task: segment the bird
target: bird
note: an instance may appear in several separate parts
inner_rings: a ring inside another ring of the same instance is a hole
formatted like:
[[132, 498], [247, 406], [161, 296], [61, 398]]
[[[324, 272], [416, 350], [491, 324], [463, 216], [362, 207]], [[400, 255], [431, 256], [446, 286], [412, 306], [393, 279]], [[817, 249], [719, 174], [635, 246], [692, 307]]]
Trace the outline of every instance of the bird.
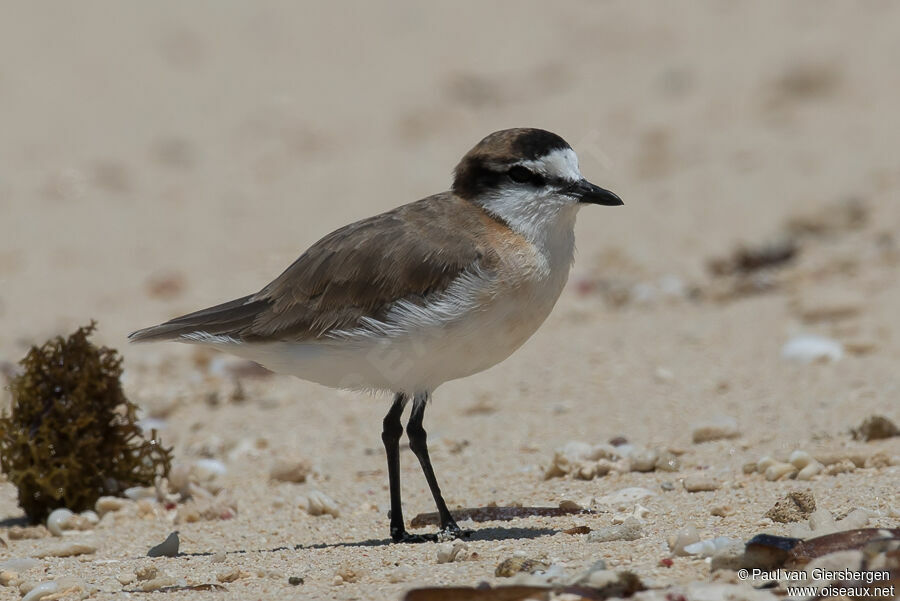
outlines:
[[[565, 286], [575, 253], [574, 227], [578, 210], [585, 205], [619, 206], [625, 203], [614, 193], [587, 181], [580, 173], [576, 153], [560, 135], [538, 128], [513, 128], [490, 133], [467, 152], [454, 169], [451, 189], [339, 228], [316, 242], [280, 275], [257, 292], [131, 333], [131, 342], [172, 341], [203, 345], [247, 359], [274, 371], [335, 388], [387, 393], [394, 398], [381, 426], [389, 476], [391, 541], [408, 543], [449, 540], [472, 535], [458, 526], [443, 498], [428, 452], [424, 412], [435, 389], [445, 382], [481, 372], [505, 360], [529, 338], [547, 318]], [[406, 428], [409, 445], [420, 464], [438, 511], [438, 533], [417, 534], [406, 531], [401, 504], [399, 443], [403, 432], [402, 413], [411, 400], [412, 406]]]

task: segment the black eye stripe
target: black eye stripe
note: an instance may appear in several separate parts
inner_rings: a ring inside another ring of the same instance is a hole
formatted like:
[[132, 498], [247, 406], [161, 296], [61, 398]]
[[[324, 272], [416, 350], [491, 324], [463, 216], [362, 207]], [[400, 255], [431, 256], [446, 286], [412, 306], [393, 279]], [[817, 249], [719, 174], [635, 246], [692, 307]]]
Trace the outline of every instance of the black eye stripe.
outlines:
[[540, 175], [533, 172], [524, 166], [517, 165], [510, 168], [507, 172], [508, 177], [516, 183], [529, 183], [538, 187], [545, 185], [545, 179]]

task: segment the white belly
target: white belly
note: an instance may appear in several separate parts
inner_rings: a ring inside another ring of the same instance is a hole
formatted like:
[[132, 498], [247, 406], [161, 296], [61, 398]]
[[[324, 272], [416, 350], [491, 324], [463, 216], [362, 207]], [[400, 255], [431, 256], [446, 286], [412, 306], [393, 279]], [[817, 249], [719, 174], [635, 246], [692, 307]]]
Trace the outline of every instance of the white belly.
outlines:
[[486, 370], [507, 358], [534, 333], [550, 313], [565, 282], [564, 277], [561, 282], [542, 282], [536, 286], [528, 286], [509, 294], [498, 294], [492, 299], [450, 319], [430, 325], [420, 324], [386, 335], [359, 335], [330, 340], [252, 344], [231, 344], [215, 345], [220, 349], [255, 361], [275, 372], [288, 374], [331, 387], [409, 392], [432, 391], [442, 383]]

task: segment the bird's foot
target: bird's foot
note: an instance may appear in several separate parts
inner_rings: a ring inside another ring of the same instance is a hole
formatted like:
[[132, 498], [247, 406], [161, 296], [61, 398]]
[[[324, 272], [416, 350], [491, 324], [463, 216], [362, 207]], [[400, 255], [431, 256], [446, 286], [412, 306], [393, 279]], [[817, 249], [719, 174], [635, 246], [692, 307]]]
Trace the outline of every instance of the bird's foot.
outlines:
[[416, 534], [411, 534], [404, 530], [398, 531], [392, 531], [391, 536], [393, 542], [398, 543], [446, 542], [456, 539], [469, 538], [474, 532], [470, 530], [463, 530], [454, 524], [443, 529], [436, 533]]

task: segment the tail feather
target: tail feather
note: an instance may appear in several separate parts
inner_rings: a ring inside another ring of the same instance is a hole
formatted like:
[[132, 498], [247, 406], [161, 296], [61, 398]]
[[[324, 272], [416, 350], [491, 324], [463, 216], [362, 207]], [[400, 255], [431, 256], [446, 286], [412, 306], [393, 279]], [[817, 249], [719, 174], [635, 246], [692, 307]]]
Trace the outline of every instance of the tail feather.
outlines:
[[131, 342], [149, 342], [171, 340], [197, 341], [214, 336], [237, 337], [241, 330], [251, 325], [260, 312], [269, 306], [269, 300], [254, 300], [254, 295], [249, 295], [241, 298], [175, 318], [164, 323], [133, 332], [128, 337]]

